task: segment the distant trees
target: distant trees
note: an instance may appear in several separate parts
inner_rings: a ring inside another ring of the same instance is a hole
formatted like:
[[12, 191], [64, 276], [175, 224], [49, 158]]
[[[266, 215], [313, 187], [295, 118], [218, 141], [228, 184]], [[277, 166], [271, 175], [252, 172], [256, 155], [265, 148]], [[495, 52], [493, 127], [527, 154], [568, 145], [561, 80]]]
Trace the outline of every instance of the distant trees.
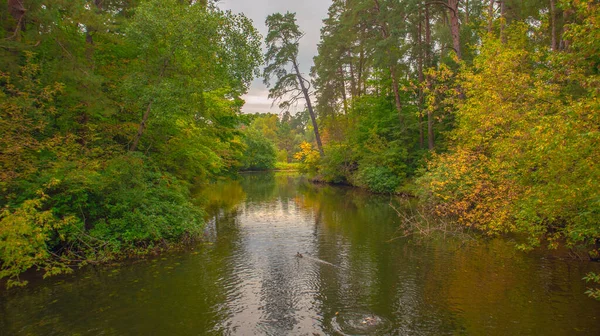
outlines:
[[277, 154], [275, 146], [272, 141], [263, 136], [259, 131], [252, 129], [248, 129], [244, 134], [244, 139], [245, 149], [242, 155], [241, 166], [241, 170], [259, 170], [257, 171], [273, 169], [275, 165]]
[[[309, 118], [307, 110], [291, 115], [288, 111], [281, 115], [256, 113], [243, 116], [243, 124], [242, 133], [245, 142], [249, 142], [261, 143], [260, 147], [264, 157], [277, 157], [277, 162], [288, 163], [293, 161], [295, 153], [301, 150], [301, 144], [306, 141], [314, 141], [314, 136], [307, 124]], [[242, 157], [242, 161], [250, 160], [254, 160], [248, 149], [252, 146], [248, 146]], [[272, 165], [264, 165], [259, 168], [252, 169], [262, 170], [274, 168]], [[264, 144], [269, 143], [274, 150], [273, 152]], [[256, 154], [259, 151], [258, 146], [254, 146]]]

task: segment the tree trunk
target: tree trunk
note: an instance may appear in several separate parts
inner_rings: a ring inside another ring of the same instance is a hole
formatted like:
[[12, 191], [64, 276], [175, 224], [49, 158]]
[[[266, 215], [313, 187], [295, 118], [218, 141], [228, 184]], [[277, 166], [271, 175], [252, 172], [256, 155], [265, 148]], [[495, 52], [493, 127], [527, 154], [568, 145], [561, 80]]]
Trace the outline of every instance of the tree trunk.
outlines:
[[502, 42], [506, 42], [506, 38], [504, 34], [504, 30], [506, 25], [505, 10], [505, 0], [499, 0], [500, 4], [500, 16], [501, 20], [500, 25], [500, 37]]
[[488, 11], [488, 25], [487, 29], [488, 33], [492, 33], [493, 21], [494, 6], [495, 0], [489, 0]]
[[[421, 49], [419, 52], [419, 58], [417, 66], [419, 74], [419, 134], [419, 148], [425, 147], [425, 136], [423, 133], [423, 110], [424, 106], [423, 101], [424, 96], [423, 87], [424, 78], [423, 75], [423, 52]], [[423, 43], [421, 35], [421, 22], [419, 22], [419, 43], [422, 46]]]
[[351, 87], [350, 90], [351, 98], [355, 98], [357, 94], [356, 81], [354, 69], [352, 52], [348, 51], [349, 63], [350, 79], [350, 83]]
[[324, 152], [319, 132], [315, 114], [312, 106], [308, 90], [304, 83], [304, 78], [302, 77], [296, 60], [292, 60], [294, 68], [295, 69], [297, 78], [299, 82], [305, 98], [307, 106], [311, 119], [316, 140], [319, 152], [322, 158], [324, 156]]
[[461, 47], [460, 42], [460, 30], [459, 15], [458, 17], [459, 11], [458, 6], [459, 0], [448, 0], [448, 6], [450, 18], [450, 25], [453, 45], [453, 49], [454, 49], [458, 58], [462, 59]]
[[[396, 74], [396, 68], [393, 64], [389, 66], [390, 76], [392, 80], [392, 89], [394, 94], [395, 104], [398, 114], [399, 120], [402, 126], [404, 122], [402, 114], [402, 104], [399, 93], [399, 85], [398, 80]], [[384, 40], [388, 39], [390, 35], [386, 26], [386, 22], [380, 22], [379, 24], [382, 36]], [[381, 11], [380, 6], [378, 0], [374, 0], [375, 8], [379, 14]], [[389, 50], [384, 51], [389, 55]]]
[[568, 40], [563, 39], [565, 35], [568, 25], [569, 22], [570, 24], [570, 14], [574, 11], [571, 8], [563, 10], [563, 26], [561, 40], [559, 46], [560, 50], [565, 50], [569, 48], [570, 44], [570, 41]]
[[402, 104], [399, 92], [399, 85], [398, 80], [396, 74], [396, 70], [395, 66], [390, 66], [390, 71], [392, 79], [392, 88], [394, 92], [395, 104], [398, 114], [399, 119], [402, 126], [404, 122], [402, 114]]
[[429, 8], [428, 6], [425, 6], [425, 67], [427, 68], [431, 66], [431, 29], [430, 25]]
[[[132, 145], [129, 150], [130, 152], [134, 152], [137, 148], [140, 140], [147, 126], [147, 122], [151, 111], [152, 106], [154, 102], [154, 98], [152, 98], [148, 104], [145, 112], [142, 118], [142, 120], [138, 128], [138, 132], [137, 132]], [[168, 65], [169, 61], [170, 60], [166, 59], [163, 64], [161, 71], [158, 78], [160, 82], [165, 72]]]
[[132, 145], [130, 149], [130, 152], [134, 152], [136, 150], [142, 135], [146, 127], [147, 123], [151, 110], [151, 108], [153, 104], [153, 100], [151, 100], [148, 105], [141, 122], [138, 128], [138, 131]]
[[550, 12], [551, 34], [551, 50], [554, 51], [558, 50], [557, 38], [556, 23], [556, 15], [555, 0], [550, 0]]
[[359, 59], [359, 66], [357, 79], [358, 83], [358, 89], [357, 96], [360, 97], [366, 91], [365, 87], [367, 85], [363, 85], [364, 69], [364, 63], [365, 57], [363, 48], [361, 48]]
[[428, 110], [428, 146], [429, 150], [433, 150], [435, 146], [434, 134], [433, 125], [433, 112], [432, 114], [431, 110]]
[[8, 9], [11, 15], [16, 23], [14, 27], [10, 29], [13, 33], [14, 38], [18, 41], [20, 41], [20, 32], [25, 30], [25, 16], [26, 10], [24, 5], [26, 0], [8, 0]]
[[340, 90], [342, 94], [343, 104], [344, 114], [347, 115], [348, 113], [348, 106], [346, 89], [345, 76], [345, 75], [341, 65], [338, 70], [341, 82], [341, 86]]
[[424, 107], [423, 102], [424, 94], [422, 86], [424, 81], [423, 68], [423, 63], [424, 47], [422, 29], [422, 10], [419, 11], [418, 38], [419, 47], [418, 58], [418, 70], [419, 92], [419, 113], [418, 117], [419, 129], [419, 147], [424, 149], [424, 139], [423, 120], [423, 116], [422, 112]]
[[[94, 45], [93, 34], [97, 29], [91, 25], [86, 27], [86, 44], [87, 42], [86, 51], [86, 57], [88, 61], [92, 68], [93, 69], [94, 68], [93, 61], [94, 49]], [[96, 8], [98, 13], [102, 11], [103, 7], [103, 0], [94, 0], [93, 2]]]
[[[425, 6], [425, 63], [426, 67], [431, 67], [431, 30], [429, 12], [428, 6]], [[427, 116], [427, 120], [428, 146], [429, 150], [434, 150], [434, 142], [433, 119], [433, 114], [428, 108]], [[428, 81], [428, 87], [431, 87]]]

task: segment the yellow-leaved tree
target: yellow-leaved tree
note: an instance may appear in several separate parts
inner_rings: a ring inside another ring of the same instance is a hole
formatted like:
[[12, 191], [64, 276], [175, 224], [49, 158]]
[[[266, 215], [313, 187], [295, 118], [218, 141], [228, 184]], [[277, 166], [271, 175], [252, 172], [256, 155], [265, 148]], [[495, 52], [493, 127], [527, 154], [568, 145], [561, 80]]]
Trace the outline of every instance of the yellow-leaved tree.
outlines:
[[571, 44], [569, 49], [559, 53], [554, 53], [535, 46], [525, 24], [514, 24], [499, 38], [488, 34], [472, 68], [462, 68], [460, 84], [465, 99], [457, 99], [455, 116], [458, 127], [453, 131], [450, 152], [434, 156], [420, 182], [424, 197], [431, 201], [437, 214], [455, 219], [460, 225], [477, 228], [489, 234], [510, 232], [523, 233], [527, 239], [520, 248], [533, 248], [545, 240], [552, 249], [563, 242], [570, 247], [582, 245], [592, 248], [591, 256], [598, 257], [594, 247], [600, 237], [600, 192], [595, 185], [600, 179], [600, 131], [598, 127], [600, 120], [598, 93], [598, 54], [592, 55], [598, 48], [598, 5], [580, 5], [580, 23], [570, 25], [566, 35]]

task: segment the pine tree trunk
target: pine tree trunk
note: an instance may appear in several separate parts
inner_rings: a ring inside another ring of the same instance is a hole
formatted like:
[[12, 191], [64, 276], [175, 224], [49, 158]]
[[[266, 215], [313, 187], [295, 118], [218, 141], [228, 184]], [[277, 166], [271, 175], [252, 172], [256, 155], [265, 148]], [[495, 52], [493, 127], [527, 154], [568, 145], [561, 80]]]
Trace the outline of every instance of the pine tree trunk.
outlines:
[[500, 4], [500, 15], [501, 19], [500, 26], [500, 37], [502, 42], [506, 42], [506, 37], [504, 33], [505, 28], [506, 24], [505, 11], [505, 0], [499, 0]]
[[148, 119], [150, 114], [153, 102], [153, 101], [154, 100], [150, 101], [144, 114], [141, 122], [138, 128], [138, 131], [132, 145], [130, 149], [130, 152], [134, 152], [136, 150], [140, 140], [146, 128]]
[[418, 36], [419, 49], [418, 58], [418, 70], [419, 92], [419, 113], [418, 117], [419, 129], [419, 147], [424, 149], [424, 139], [423, 120], [423, 116], [422, 112], [424, 107], [423, 100], [424, 102], [424, 93], [422, 87], [424, 81], [423, 68], [423, 63], [424, 47], [422, 29], [422, 9], [419, 13]]
[[358, 84], [358, 89], [357, 96], [360, 97], [365, 92], [365, 88], [367, 86], [363, 84], [364, 70], [364, 59], [365, 61], [364, 49], [361, 48], [359, 59], [359, 65], [357, 78]]
[[[94, 45], [93, 34], [97, 29], [92, 26], [88, 26], [87, 28], [86, 26], [86, 58], [87, 58], [90, 65], [91, 65], [92, 69], [94, 68], [93, 60], [94, 50]], [[103, 0], [94, 0], [94, 5], [95, 5], [98, 12], [99, 13], [102, 11], [103, 7]]]
[[319, 152], [322, 158], [324, 156], [324, 152], [319, 132], [315, 114], [311, 102], [309, 93], [304, 83], [304, 80], [301, 75], [296, 60], [292, 60], [298, 81], [299, 82], [305, 98], [307, 106], [311, 119], [316, 140]]
[[494, 6], [495, 0], [489, 0], [488, 11], [488, 25], [487, 30], [490, 34], [492, 31], [493, 24], [493, 20]]
[[[148, 103], [147, 108], [143, 116], [137, 132], [132, 145], [129, 150], [130, 152], [134, 152], [137, 148], [142, 135], [147, 127], [147, 122], [154, 102], [154, 98], [151, 98], [150, 102]], [[159, 84], [166, 71], [169, 61], [170, 60], [166, 59], [163, 64], [161, 71], [158, 78]]]
[[448, 4], [450, 19], [450, 25], [453, 45], [453, 49], [454, 49], [458, 58], [462, 59], [461, 47], [460, 42], [460, 31], [459, 16], [458, 18], [459, 11], [458, 6], [459, 0], [448, 0]]
[[345, 76], [342, 66], [340, 66], [338, 72], [339, 70], [339, 74], [341, 82], [341, 86], [340, 90], [342, 94], [344, 113], [344, 114], [348, 115], [348, 106], [346, 89]]
[[[425, 6], [425, 63], [426, 67], [431, 67], [431, 30], [429, 12], [428, 6]], [[429, 150], [434, 150], [434, 141], [433, 118], [433, 114], [428, 108], [427, 117], [427, 124], [428, 142], [428, 146]], [[430, 86], [429, 82], [428, 84], [429, 88]]]
[[556, 15], [555, 0], [550, 0], [550, 12], [551, 34], [551, 50], [554, 51], [558, 50], [557, 38], [556, 21]]
[[25, 6], [25, 0], [8, 0], [8, 9], [11, 15], [16, 22], [15, 26], [10, 29], [13, 33], [14, 38], [19, 42], [21, 37], [20, 32], [25, 30], [25, 15], [26, 11]]
[[350, 89], [351, 98], [352, 98], [356, 97], [357, 93], [356, 82], [355, 74], [354, 70], [352, 53], [348, 50], [349, 63], [350, 79], [351, 91]]
[[404, 122], [402, 114], [402, 104], [399, 92], [399, 83], [396, 74], [396, 70], [395, 66], [390, 66], [390, 71], [392, 82], [392, 87], [394, 95], [395, 100], [395, 104], [400, 122], [402, 127]]

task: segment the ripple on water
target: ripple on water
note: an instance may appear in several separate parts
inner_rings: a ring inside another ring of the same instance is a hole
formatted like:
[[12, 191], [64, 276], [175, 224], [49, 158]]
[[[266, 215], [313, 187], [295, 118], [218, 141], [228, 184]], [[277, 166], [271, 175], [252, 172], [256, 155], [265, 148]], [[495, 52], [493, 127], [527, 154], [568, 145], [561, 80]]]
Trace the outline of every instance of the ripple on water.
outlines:
[[389, 332], [391, 329], [391, 324], [389, 320], [383, 317], [375, 315], [375, 314], [363, 311], [343, 311], [336, 314], [331, 321], [331, 325], [334, 331], [342, 335], [366, 335], [381, 334]]

